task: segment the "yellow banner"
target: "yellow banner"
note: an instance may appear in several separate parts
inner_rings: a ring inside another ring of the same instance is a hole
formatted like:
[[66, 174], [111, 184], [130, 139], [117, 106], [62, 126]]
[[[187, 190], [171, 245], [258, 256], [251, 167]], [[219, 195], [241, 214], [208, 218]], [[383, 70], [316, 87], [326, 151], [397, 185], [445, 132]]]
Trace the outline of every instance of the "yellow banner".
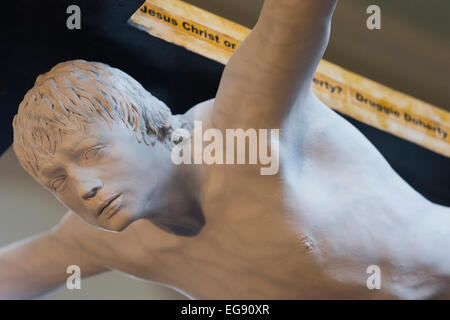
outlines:
[[[441, 154], [450, 157], [450, 113], [407, 95], [394, 90], [346, 70], [322, 59], [313, 80], [313, 88], [315, 93], [327, 106], [367, 124], [417, 144]], [[249, 34], [250, 30], [240, 25], [179, 0], [147, 0], [130, 18], [129, 23], [153, 35], [224, 64], [228, 62], [233, 53]]]
[[176, 29], [187, 34], [212, 44], [224, 50], [234, 52], [237, 48], [240, 42], [220, 32], [211, 29], [201, 24], [188, 19], [183, 18], [177, 15], [171, 14], [165, 10], [152, 5], [151, 3], [145, 3], [139, 10], [140, 13], [154, 19], [159, 22], [168, 24], [172, 28]]

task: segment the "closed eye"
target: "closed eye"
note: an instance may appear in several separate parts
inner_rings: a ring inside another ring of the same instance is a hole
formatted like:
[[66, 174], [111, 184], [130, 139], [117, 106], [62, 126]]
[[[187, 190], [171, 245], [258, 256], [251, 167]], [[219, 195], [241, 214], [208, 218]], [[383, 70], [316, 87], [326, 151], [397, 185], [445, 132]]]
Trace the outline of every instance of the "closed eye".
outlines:
[[99, 154], [100, 150], [104, 148], [104, 146], [100, 145], [98, 146], [96, 146], [87, 150], [83, 153], [83, 159], [88, 160], [94, 158]]
[[59, 177], [55, 179], [51, 182], [51, 188], [55, 191], [57, 191], [61, 186], [65, 180], [66, 177], [64, 176], [60, 176], [62, 177]]

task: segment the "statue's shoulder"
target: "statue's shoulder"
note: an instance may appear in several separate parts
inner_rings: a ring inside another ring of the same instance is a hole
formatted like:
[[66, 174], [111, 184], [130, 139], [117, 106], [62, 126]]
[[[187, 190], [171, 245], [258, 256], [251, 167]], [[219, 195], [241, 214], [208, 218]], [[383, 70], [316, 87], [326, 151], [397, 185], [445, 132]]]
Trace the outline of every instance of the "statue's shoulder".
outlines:
[[60, 239], [73, 245], [85, 240], [94, 238], [98, 235], [100, 230], [84, 221], [84, 220], [75, 213], [73, 211], [69, 210], [58, 223], [53, 229], [52, 232], [57, 235]]

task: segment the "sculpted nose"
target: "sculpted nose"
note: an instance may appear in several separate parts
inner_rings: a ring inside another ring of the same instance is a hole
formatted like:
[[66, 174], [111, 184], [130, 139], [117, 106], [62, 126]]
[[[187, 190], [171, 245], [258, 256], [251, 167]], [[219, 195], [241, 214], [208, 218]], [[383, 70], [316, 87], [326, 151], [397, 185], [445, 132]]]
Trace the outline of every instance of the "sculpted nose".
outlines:
[[85, 186], [82, 191], [82, 198], [85, 200], [91, 199], [91, 198], [95, 197], [99, 190], [100, 190], [103, 188], [103, 184], [101, 181], [97, 180], [96, 181], [92, 181]]

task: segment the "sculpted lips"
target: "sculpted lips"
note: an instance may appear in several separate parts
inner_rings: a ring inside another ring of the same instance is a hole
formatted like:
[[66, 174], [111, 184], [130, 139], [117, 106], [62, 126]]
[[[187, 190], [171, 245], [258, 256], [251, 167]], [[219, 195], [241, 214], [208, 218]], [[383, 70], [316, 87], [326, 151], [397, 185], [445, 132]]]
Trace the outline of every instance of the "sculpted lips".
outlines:
[[122, 194], [116, 194], [101, 205], [97, 212], [97, 216], [101, 215], [102, 213], [107, 211], [112, 203]]

